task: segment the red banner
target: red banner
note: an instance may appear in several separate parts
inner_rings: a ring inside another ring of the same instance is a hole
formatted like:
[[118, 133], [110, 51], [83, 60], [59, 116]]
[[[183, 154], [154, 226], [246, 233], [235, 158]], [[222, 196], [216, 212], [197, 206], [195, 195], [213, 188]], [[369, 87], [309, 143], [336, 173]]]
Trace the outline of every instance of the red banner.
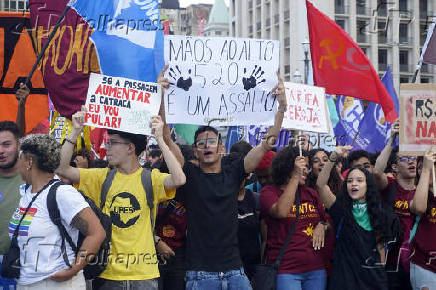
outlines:
[[315, 8], [310, 2], [306, 0], [308, 24], [309, 30], [314, 82], [316, 86], [325, 87], [328, 94], [333, 94], [351, 96], [380, 104], [385, 115], [386, 121], [391, 123], [395, 121], [397, 117], [393, 102], [375, 70], [366, 56], [360, 48], [345, 31], [342, 30], [335, 22]]

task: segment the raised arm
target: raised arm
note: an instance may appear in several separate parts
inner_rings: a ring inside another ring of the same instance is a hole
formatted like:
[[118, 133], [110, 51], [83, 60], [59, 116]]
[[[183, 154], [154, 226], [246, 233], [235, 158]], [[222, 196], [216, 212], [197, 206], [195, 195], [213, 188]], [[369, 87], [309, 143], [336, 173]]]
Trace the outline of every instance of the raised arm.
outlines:
[[316, 187], [321, 199], [324, 204], [326, 208], [330, 208], [336, 201], [336, 197], [334, 193], [333, 193], [328, 185], [328, 179], [329, 181], [331, 171], [333, 168], [337, 159], [343, 156], [345, 152], [353, 148], [350, 146], [338, 146], [330, 155], [329, 160], [324, 166], [317, 179]]
[[428, 149], [425, 154], [424, 159], [422, 172], [414, 195], [413, 199], [410, 204], [410, 209], [413, 213], [417, 215], [421, 215], [425, 213], [427, 209], [428, 195], [429, 190], [430, 176], [432, 172], [434, 165], [436, 161], [436, 152], [431, 151], [431, 149]]
[[69, 136], [65, 138], [65, 141], [62, 147], [61, 152], [61, 157], [60, 164], [57, 170], [56, 169], [56, 174], [68, 179], [74, 184], [79, 184], [80, 180], [80, 174], [79, 169], [71, 166], [70, 163], [71, 159], [77, 139], [81, 132], [83, 128], [85, 120], [86, 108], [82, 105], [82, 110], [75, 113], [72, 117], [72, 121], [73, 127], [71, 132]]
[[20, 133], [21, 136], [25, 136], [26, 131], [25, 114], [25, 104], [28, 96], [30, 92], [30, 90], [25, 84], [21, 83], [20, 82], [20, 87], [17, 91], [16, 93], [16, 97], [18, 102], [18, 106], [16, 122], [19, 129]]
[[269, 212], [272, 217], [281, 219], [287, 217], [295, 201], [295, 195], [298, 188], [299, 182], [306, 168], [306, 161], [304, 156], [298, 156], [295, 161], [294, 169], [288, 183], [285, 188], [283, 193], [275, 204], [273, 204]]
[[106, 234], [100, 222], [94, 212], [88, 207], [80, 211], [72, 220], [71, 225], [79, 230], [85, 237], [77, 255], [75, 262], [72, 264], [71, 268], [59, 271], [49, 278], [55, 281], [60, 282], [69, 280], [85, 267], [90, 260], [86, 258], [95, 255], [98, 251], [101, 244], [105, 238]]
[[165, 142], [180, 164], [183, 169], [185, 160], [179, 147], [171, 138], [171, 132], [169, 126], [166, 122], [165, 111], [165, 104], [164, 95], [165, 89], [169, 89], [169, 81], [164, 75], [167, 69], [168, 69], [168, 65], [166, 65], [160, 74], [158, 78], [158, 82], [161, 86], [161, 104], [160, 108], [159, 113], [164, 123], [163, 134], [163, 138]]
[[186, 178], [184, 173], [180, 164], [174, 155], [170, 150], [163, 138], [163, 130], [164, 124], [160, 116], [153, 117], [151, 122], [152, 132], [155, 136], [155, 138], [162, 152], [165, 161], [169, 170], [170, 175], [165, 179], [164, 184], [166, 190], [170, 190], [175, 189], [181, 186], [186, 183]]
[[276, 142], [276, 140], [281, 128], [285, 112], [287, 108], [287, 102], [286, 98], [284, 85], [283, 80], [277, 71], [277, 75], [279, 82], [275, 88], [271, 91], [273, 95], [277, 95], [279, 106], [278, 110], [275, 115], [274, 125], [270, 127], [263, 139], [261, 143], [250, 151], [247, 155], [244, 160], [244, 164], [245, 172], [249, 173], [253, 172], [266, 153], [268, 153]]
[[392, 147], [399, 132], [399, 119], [391, 126], [391, 135], [385, 147], [382, 151], [377, 159], [373, 172], [375, 180], [380, 191], [384, 189], [388, 186], [388, 180], [387, 176], [384, 172], [387, 166], [388, 161], [392, 151]]

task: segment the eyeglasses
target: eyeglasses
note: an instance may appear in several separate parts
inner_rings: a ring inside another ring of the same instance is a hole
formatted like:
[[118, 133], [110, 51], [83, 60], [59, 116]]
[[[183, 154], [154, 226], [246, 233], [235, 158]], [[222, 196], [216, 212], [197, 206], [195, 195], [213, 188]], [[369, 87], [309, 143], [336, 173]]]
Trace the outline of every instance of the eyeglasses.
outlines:
[[206, 139], [200, 139], [195, 142], [195, 146], [199, 149], [204, 149], [206, 148], [206, 144], [208, 144], [209, 147], [214, 147], [218, 146], [218, 138], [208, 138]]
[[414, 162], [418, 159], [417, 158], [416, 156], [401, 156], [396, 160], [400, 160], [398, 161], [406, 163], [410, 162]]
[[128, 142], [124, 142], [112, 140], [109, 140], [106, 144], [108, 148], [110, 148], [114, 145], [121, 144], [126, 144], [126, 145], [130, 143]]

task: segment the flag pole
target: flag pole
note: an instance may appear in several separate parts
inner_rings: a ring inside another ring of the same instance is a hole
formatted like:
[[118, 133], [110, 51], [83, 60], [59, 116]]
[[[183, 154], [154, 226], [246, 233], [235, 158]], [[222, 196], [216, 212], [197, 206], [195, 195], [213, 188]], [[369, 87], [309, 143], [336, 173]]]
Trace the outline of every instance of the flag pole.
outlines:
[[417, 77], [418, 74], [421, 68], [422, 64], [422, 58], [421, 58], [418, 63], [412, 79], [412, 83], [416, 83]]
[[45, 53], [45, 52], [54, 36], [58, 29], [67, 12], [70, 8], [70, 7], [71, 6], [67, 5], [62, 14], [58, 20], [52, 31], [48, 37], [47, 41], [46, 42], [40, 52], [29, 74], [26, 79], [25, 84], [25, 85], [29, 87], [29, 83], [38, 65]]

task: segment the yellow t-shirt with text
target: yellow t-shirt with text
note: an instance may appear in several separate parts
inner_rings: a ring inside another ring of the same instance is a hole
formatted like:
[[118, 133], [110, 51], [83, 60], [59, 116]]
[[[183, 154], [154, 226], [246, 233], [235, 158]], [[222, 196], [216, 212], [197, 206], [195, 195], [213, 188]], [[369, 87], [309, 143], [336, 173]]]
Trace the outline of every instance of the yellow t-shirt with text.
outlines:
[[[126, 175], [117, 172], [109, 189], [104, 207], [103, 212], [112, 218], [112, 225], [111, 251], [106, 269], [99, 277], [110, 280], [147, 280], [159, 277], [158, 262], [151, 227], [150, 214], [144, 189], [141, 180], [142, 168], [132, 174]], [[100, 207], [101, 188], [108, 172], [108, 168], [102, 169], [80, 169], [80, 180], [79, 189], [94, 201], [96, 205]], [[175, 197], [175, 190], [165, 191], [164, 180], [169, 175], [154, 169], [151, 174], [154, 198], [154, 220], [156, 216], [158, 203]]]

